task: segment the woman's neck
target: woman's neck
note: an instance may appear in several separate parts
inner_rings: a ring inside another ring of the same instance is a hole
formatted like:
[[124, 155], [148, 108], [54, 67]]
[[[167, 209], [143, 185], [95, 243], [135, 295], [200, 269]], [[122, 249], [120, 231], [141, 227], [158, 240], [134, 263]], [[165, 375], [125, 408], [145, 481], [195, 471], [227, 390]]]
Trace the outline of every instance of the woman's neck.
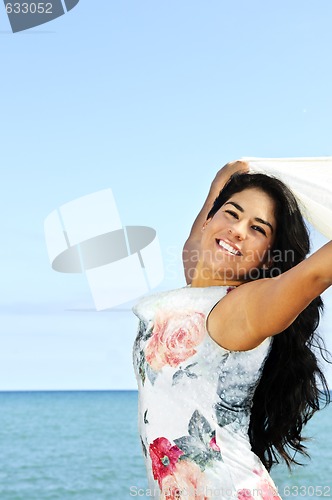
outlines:
[[203, 267], [199, 261], [193, 273], [193, 277], [191, 283], [191, 287], [199, 287], [222, 286], [238, 286], [244, 283], [244, 280], [238, 279], [240, 280], [231, 279], [225, 275], [221, 277], [221, 274], [213, 274], [211, 270], [205, 266]]

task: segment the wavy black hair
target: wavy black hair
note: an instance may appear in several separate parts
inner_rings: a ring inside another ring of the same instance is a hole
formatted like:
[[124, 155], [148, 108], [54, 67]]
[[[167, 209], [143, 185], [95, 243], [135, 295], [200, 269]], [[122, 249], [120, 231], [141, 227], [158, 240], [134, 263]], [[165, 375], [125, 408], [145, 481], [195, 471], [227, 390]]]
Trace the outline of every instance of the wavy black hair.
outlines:
[[[280, 462], [280, 458], [285, 460], [289, 468], [293, 464], [302, 465], [295, 458], [297, 453], [309, 456], [303, 443], [307, 439], [302, 436], [302, 429], [316, 411], [327, 405], [331, 401], [325, 377], [319, 366], [317, 356], [319, 352], [325, 361], [331, 362], [323, 341], [317, 331], [323, 308], [322, 298], [318, 296], [305, 308], [288, 328], [273, 338], [272, 348], [264, 366], [262, 376], [254, 394], [249, 430], [249, 435], [252, 448], [268, 470], [275, 464]], [[277, 225], [277, 232], [272, 251], [272, 266], [268, 269], [260, 269], [254, 279], [268, 278], [286, 271], [305, 259], [310, 250], [310, 241], [309, 234], [297, 201], [290, 189], [280, 180], [272, 176], [258, 173], [236, 173], [229, 180], [219, 194], [206, 218], [211, 218], [233, 195], [246, 189], [259, 188], [275, 201], [275, 214]], [[288, 258], [279, 258], [286, 255]]]

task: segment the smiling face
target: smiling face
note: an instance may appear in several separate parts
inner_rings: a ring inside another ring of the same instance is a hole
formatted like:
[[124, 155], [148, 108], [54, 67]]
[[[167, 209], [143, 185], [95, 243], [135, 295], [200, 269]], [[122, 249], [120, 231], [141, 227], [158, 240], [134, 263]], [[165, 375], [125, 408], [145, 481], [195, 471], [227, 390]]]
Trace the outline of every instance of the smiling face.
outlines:
[[275, 202], [265, 192], [258, 188], [248, 188], [231, 196], [212, 217], [206, 221], [202, 234], [200, 256], [192, 286], [237, 285], [250, 280], [255, 270], [268, 264], [268, 250], [272, 248], [276, 234]]

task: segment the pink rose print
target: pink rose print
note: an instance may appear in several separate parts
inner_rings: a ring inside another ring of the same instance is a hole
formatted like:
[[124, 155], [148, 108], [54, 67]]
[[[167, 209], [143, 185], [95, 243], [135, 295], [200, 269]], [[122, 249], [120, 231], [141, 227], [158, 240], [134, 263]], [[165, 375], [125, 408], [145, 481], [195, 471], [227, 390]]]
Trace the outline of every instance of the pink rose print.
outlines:
[[263, 477], [263, 470], [255, 469], [253, 469], [254, 474], [259, 475], [257, 476]]
[[240, 500], [255, 500], [251, 494], [250, 490], [248, 489], [243, 489], [239, 491], [238, 492], [237, 499]]
[[176, 464], [172, 473], [164, 478], [162, 482], [161, 500], [209, 500], [206, 495], [208, 490], [204, 480], [204, 475], [197, 464], [185, 460], [181, 460]]
[[259, 490], [261, 491], [262, 499], [265, 500], [281, 500], [281, 498], [278, 494], [274, 487], [266, 480], [264, 480], [259, 486]]
[[173, 445], [164, 437], [156, 438], [149, 446], [149, 451], [152, 462], [152, 467], [154, 479], [158, 480], [159, 485], [161, 489], [162, 480], [168, 475], [173, 473], [176, 464], [179, 458], [183, 453], [177, 446]]
[[160, 311], [156, 316], [152, 335], [146, 344], [145, 353], [146, 360], [154, 371], [159, 371], [164, 365], [169, 365], [175, 367], [196, 353], [195, 347], [201, 343], [205, 335], [204, 328], [204, 314], [190, 311], [180, 313], [173, 317], [172, 313]]
[[271, 484], [269, 480], [265, 477], [264, 476], [264, 470], [259, 470], [255, 469], [252, 471], [256, 474], [261, 477], [261, 480], [257, 487], [260, 493], [263, 500], [282, 500], [280, 496], [278, 494], [273, 484]]

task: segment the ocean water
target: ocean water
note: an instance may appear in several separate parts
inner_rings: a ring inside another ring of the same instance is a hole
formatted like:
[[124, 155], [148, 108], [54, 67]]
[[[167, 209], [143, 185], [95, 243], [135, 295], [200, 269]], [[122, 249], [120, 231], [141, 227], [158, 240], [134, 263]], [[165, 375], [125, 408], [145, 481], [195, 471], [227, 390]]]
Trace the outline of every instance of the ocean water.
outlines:
[[[134, 498], [149, 498], [142, 455], [137, 430], [137, 392], [133, 391], [77, 392], [0, 392], [0, 500], [70, 500], [124, 500]], [[305, 467], [297, 467], [290, 476], [285, 467], [278, 466], [272, 474], [282, 497], [305, 499], [332, 497], [332, 406], [315, 415], [307, 427], [307, 434], [314, 438], [307, 446], [312, 457]]]

